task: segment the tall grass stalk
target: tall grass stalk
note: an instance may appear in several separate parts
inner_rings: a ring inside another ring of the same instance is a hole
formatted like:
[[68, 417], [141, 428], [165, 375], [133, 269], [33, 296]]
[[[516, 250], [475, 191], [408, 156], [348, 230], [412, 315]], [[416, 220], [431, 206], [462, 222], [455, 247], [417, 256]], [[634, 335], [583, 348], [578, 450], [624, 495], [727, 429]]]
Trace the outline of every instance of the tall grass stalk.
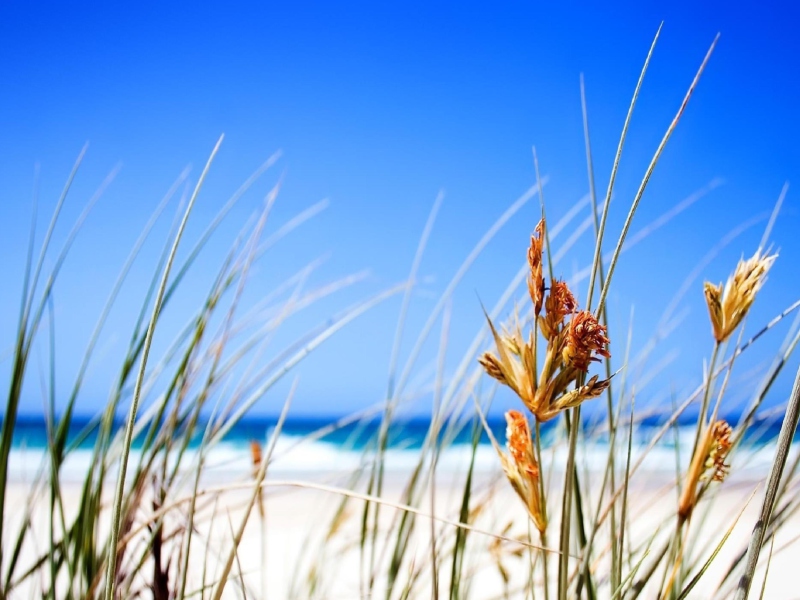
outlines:
[[[599, 315], [603, 309], [618, 258], [634, 215], [654, 169], [666, 144], [682, 115], [717, 42], [717, 36], [709, 49], [677, 113], [657, 149], [647, 169], [633, 201], [610, 262], [606, 281], [602, 288], [595, 313]], [[575, 429], [570, 435], [569, 449], [567, 457], [562, 507], [560, 549], [562, 553], [559, 562], [559, 600], [565, 600], [567, 592], [567, 575], [569, 562], [568, 555], [570, 537], [572, 482], [574, 470], [574, 456], [577, 445], [577, 431], [580, 421], [580, 407], [572, 408], [572, 418]], [[600, 223], [590, 279], [587, 306], [591, 306], [591, 301], [595, 275], [602, 251], [602, 239], [605, 226], [605, 218]], [[604, 208], [604, 218], [607, 211], [617, 160], [615, 166]], [[621, 154], [621, 148], [624, 141], [624, 128], [618, 155]], [[640, 79], [640, 84], [650, 56], [649, 54]], [[638, 89], [637, 84], [633, 106]], [[582, 385], [583, 381], [579, 380], [577, 385]]]
[[762, 547], [766, 529], [768, 528], [774, 511], [776, 494], [780, 485], [789, 450], [800, 419], [800, 367], [795, 378], [787, 409], [778, 438], [776, 454], [771, 467], [764, 498], [758, 520], [754, 528], [747, 551], [745, 569], [736, 589], [735, 600], [747, 600]]
[[113, 600], [114, 588], [116, 581], [116, 555], [119, 536], [124, 490], [128, 459], [132, 442], [135, 421], [150, 348], [164, 297], [172, 265], [187, 222], [214, 158], [220, 147], [223, 139], [221, 136], [211, 153], [198, 181], [194, 191], [185, 211], [166, 264], [154, 305], [144, 344], [141, 360], [125, 430], [122, 455], [119, 470], [118, 481], [114, 497], [111, 524], [111, 534], [109, 546], [110, 554], [107, 560], [106, 591], [106, 600]]

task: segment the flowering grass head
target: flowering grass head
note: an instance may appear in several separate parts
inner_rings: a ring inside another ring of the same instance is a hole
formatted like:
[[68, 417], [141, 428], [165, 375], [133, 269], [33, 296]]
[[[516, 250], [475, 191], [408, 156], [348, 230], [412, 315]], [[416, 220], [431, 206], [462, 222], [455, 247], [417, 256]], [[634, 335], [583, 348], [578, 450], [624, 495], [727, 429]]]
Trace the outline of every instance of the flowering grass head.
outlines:
[[599, 323], [593, 313], [587, 310], [583, 310], [573, 315], [567, 331], [566, 339], [562, 355], [566, 364], [580, 371], [587, 372], [591, 362], [601, 360], [596, 356], [611, 357], [607, 347], [610, 341], [606, 334], [607, 328]]
[[532, 440], [529, 424], [524, 414], [515, 410], [509, 410], [505, 415], [507, 426], [506, 436], [507, 454], [500, 452], [501, 462], [505, 473], [514, 490], [522, 500], [536, 528], [542, 533], [546, 528], [546, 520], [541, 501], [539, 482], [540, 478], [539, 466], [534, 456]]
[[545, 303], [545, 315], [538, 318], [538, 325], [542, 332], [543, 337], [547, 340], [555, 339], [559, 333], [566, 317], [574, 312], [577, 307], [577, 302], [565, 281], [556, 280], [552, 281]]
[[533, 409], [536, 391], [536, 369], [532, 336], [525, 340], [518, 323], [512, 333], [499, 334], [487, 316], [487, 319], [497, 347], [497, 356], [487, 351], [479, 358], [479, 362], [484, 368], [488, 375], [512, 389], [529, 409]]
[[528, 260], [530, 271], [528, 282], [529, 293], [534, 307], [534, 312], [537, 317], [540, 314], [544, 298], [545, 286], [543, 274], [543, 249], [545, 225], [544, 218], [537, 225], [531, 238], [530, 246], [528, 252]]
[[[519, 323], [515, 323], [513, 330], [499, 334], [487, 314], [487, 319], [495, 342], [496, 354], [487, 351], [479, 359], [487, 374], [514, 391], [539, 422], [549, 421], [564, 410], [578, 406], [584, 401], [598, 396], [608, 387], [609, 381], [594, 376], [585, 384], [569, 390], [570, 385], [587, 372], [591, 363], [609, 356], [607, 330], [589, 310], [577, 311], [578, 303], [565, 281], [552, 279], [549, 289], [545, 288], [542, 273], [542, 240], [546, 224], [543, 219], [536, 227], [537, 236], [532, 236], [528, 254], [529, 268], [528, 286], [533, 305], [534, 325], [526, 338]], [[544, 358], [540, 371], [537, 362], [537, 330], [541, 330], [545, 343]]]
[[727, 281], [723, 289], [722, 284], [715, 285], [706, 281], [703, 288], [712, 326], [713, 334], [717, 342], [721, 343], [728, 339], [747, 314], [755, 299], [757, 293], [763, 285], [767, 274], [778, 255], [762, 255], [760, 248], [749, 260], [740, 259], [733, 274]]
[[732, 443], [730, 438], [732, 431], [731, 427], [725, 420], [716, 420], [706, 427], [696, 447], [689, 469], [686, 474], [678, 512], [682, 519], [688, 518], [697, 502], [697, 486], [702, 481], [712, 481], [723, 482], [730, 470], [730, 466], [726, 462]]

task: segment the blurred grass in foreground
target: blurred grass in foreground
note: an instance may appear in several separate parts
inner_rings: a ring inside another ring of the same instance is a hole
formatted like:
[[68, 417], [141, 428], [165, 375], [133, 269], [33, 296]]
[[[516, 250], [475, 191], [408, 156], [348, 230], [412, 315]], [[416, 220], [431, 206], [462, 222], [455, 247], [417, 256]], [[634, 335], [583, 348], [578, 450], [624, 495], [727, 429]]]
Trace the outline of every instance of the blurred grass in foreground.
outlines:
[[[777, 535], [796, 516], [800, 501], [792, 491], [800, 460], [787, 454], [797, 423], [800, 390], [795, 386], [778, 442], [759, 521], [747, 548], [725, 546], [748, 501], [745, 493], [722, 528], [711, 532], [705, 527], [738, 465], [734, 459], [768, 392], [800, 340], [793, 327], [741, 419], [731, 427], [719, 415], [737, 357], [799, 305], [789, 307], [748, 340], [740, 327], [774, 259], [766, 245], [783, 193], [753, 259], [741, 263], [725, 288], [705, 284], [714, 336], [697, 340], [713, 348], [702, 384], [692, 395], [672, 398], [672, 410], [643, 452], [633, 453], [633, 435], [638, 416], [627, 366], [633, 361], [622, 331], [608, 331], [606, 298], [633, 218], [659, 157], [685, 109], [714, 47], [707, 55], [644, 175], [612, 254], [603, 253], [608, 209], [629, 123], [658, 34], [637, 83], [602, 204], [596, 198], [587, 106], [584, 111], [591, 208], [596, 244], [588, 274], [588, 296], [582, 304], [553, 274], [553, 265], [575, 242], [574, 212], [549, 227], [536, 157], [537, 182], [493, 223], [448, 283], [402, 364], [399, 351], [418, 270], [442, 199], [435, 200], [406, 280], [331, 317], [277, 352], [268, 343], [288, 317], [362, 278], [359, 273], [308, 291], [305, 285], [314, 264], [297, 272], [259, 306], [247, 311], [240, 305], [250, 270], [275, 241], [314, 214], [313, 206], [266, 239], [263, 233], [280, 184], [268, 193], [261, 213], [248, 222], [220, 266], [210, 289], [162, 357], [150, 359], [151, 342], [162, 314], [205, 244], [242, 194], [278, 157], [272, 157], [230, 198], [183, 261], [176, 262], [184, 228], [221, 141], [217, 143], [162, 253], [131, 329], [130, 342], [105, 408], [75, 440], [68, 434], [97, 340], [131, 267], [164, 207], [188, 175], [182, 173], [138, 239], [102, 311], [63, 411], [55, 410], [53, 285], [94, 199], [77, 221], [47, 273], [52, 233], [84, 153], [71, 172], [37, 254], [31, 233], [0, 448], [0, 595], [57, 598], [176, 598], [267, 597], [269, 564], [283, 549], [269, 546], [272, 499], [280, 488], [302, 488], [323, 495], [323, 509], [304, 516], [309, 534], [282, 581], [290, 597], [469, 597], [489, 597], [596, 598], [688, 598], [699, 584], [707, 596], [747, 598], [758, 565], [768, 569]], [[252, 445], [252, 475], [241, 483], [214, 485], [205, 476], [213, 449], [301, 360], [359, 315], [396, 294], [402, 295], [385, 397], [377, 406], [310, 433], [308, 439], [379, 416], [380, 424], [363, 450], [360, 468], [335, 480], [276, 480], [268, 470], [298, 382], [294, 382], [265, 445]], [[542, 221], [532, 240], [529, 259], [486, 314], [488, 320], [468, 348], [449, 348], [451, 294], [480, 252], [524, 204], [536, 196], [542, 205]], [[27, 490], [25, 506], [9, 504], [9, 461], [22, 392], [31, 374], [32, 347], [41, 336], [48, 343], [50, 379], [42, 384], [48, 402], [46, 459]], [[425, 342], [438, 334], [439, 343], [429, 394], [433, 397], [430, 424], [412, 468], [400, 474], [386, 471], [390, 432], [402, 406], [419, 392], [410, 385]], [[635, 477], [649, 451], [677, 432], [678, 419], [694, 402], [700, 405], [691, 457], [675, 454], [675, 478], [656, 492], [638, 486]], [[521, 400], [520, 411], [509, 411], [508, 455], [484, 420], [499, 383], [511, 387]], [[476, 473], [476, 456], [483, 432], [489, 434], [517, 498], [501, 480]], [[87, 436], [94, 440], [91, 459], [79, 485], [64, 482], [63, 464]], [[457, 436], [471, 440], [468, 459], [457, 472], [439, 472], [439, 459]], [[605, 403], [605, 421], [584, 425], [582, 402]], [[604, 448], [608, 455], [599, 470], [587, 463], [587, 448]], [[455, 372], [444, 376], [445, 355], [455, 352], [461, 357]], [[552, 420], [558, 424], [544, 444], [541, 423]], [[592, 363], [600, 362], [605, 375], [587, 376]], [[524, 280], [531, 304], [517, 296]], [[115, 417], [127, 410], [124, 428], [115, 426]], [[662, 511], [644, 517], [654, 502]], [[508, 325], [493, 325], [512, 312]], [[767, 561], [757, 559], [768, 544]], [[254, 533], [259, 543], [242, 542]], [[619, 371], [612, 369], [611, 348]]]

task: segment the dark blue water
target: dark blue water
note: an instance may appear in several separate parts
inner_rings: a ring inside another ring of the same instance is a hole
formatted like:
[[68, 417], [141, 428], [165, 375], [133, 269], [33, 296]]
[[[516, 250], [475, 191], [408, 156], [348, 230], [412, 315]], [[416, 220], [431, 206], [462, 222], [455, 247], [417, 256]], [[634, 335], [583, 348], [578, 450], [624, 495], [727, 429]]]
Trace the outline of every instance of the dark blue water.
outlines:
[[[376, 418], [340, 426], [320, 437], [320, 441], [358, 451], [374, 445], [380, 428], [380, 420]], [[389, 429], [388, 448], [416, 449], [421, 447], [429, 434], [430, 422], [428, 418], [418, 418], [395, 419]], [[15, 427], [14, 447], [46, 448], [48, 444], [48, 433], [44, 417], [38, 416], [19, 416]], [[225, 437], [225, 441], [236, 444], [246, 444], [253, 440], [263, 441], [277, 423], [277, 417], [249, 417], [236, 424]], [[338, 419], [333, 417], [294, 417], [286, 420], [281, 434], [294, 437], [317, 436], [319, 432], [335, 424]], [[765, 419], [756, 419], [745, 437], [749, 443], [758, 445], [768, 443], [777, 437], [782, 423], [782, 414]], [[78, 447], [88, 448], [94, 446], [97, 435], [95, 424], [89, 417], [74, 417], [70, 425], [68, 435], [68, 444], [74, 444], [78, 440]], [[452, 440], [452, 444], [472, 444], [477, 429], [480, 444], [488, 444], [490, 439], [475, 420], [466, 419], [461, 421]], [[645, 441], [661, 428], [668, 417], [646, 417], [636, 424], [636, 438]], [[502, 443], [505, 439], [505, 421], [502, 416], [489, 417], [489, 425], [496, 439]], [[558, 419], [542, 425], [543, 438], [545, 442], [559, 433]], [[681, 418], [677, 425], [681, 429], [695, 427], [695, 422], [689, 414]], [[595, 418], [584, 421], [584, 429], [588, 434], [603, 421]], [[727, 420], [734, 426], [739, 420], [741, 415], [727, 415]], [[204, 425], [202, 423], [194, 440], [195, 445], [200, 443]], [[667, 435], [664, 442], [669, 444], [672, 436]], [[122, 427], [123, 421], [119, 420], [114, 427]], [[447, 427], [446, 423], [442, 428], [442, 437]], [[141, 437], [133, 446], [141, 445]]]

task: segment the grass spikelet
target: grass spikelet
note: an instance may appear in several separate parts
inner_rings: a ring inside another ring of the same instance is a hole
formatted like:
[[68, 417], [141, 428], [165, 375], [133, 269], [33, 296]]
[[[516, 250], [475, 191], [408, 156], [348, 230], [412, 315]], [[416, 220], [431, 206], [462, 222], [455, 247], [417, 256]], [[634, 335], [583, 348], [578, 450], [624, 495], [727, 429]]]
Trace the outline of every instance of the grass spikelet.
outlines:
[[564, 362], [580, 371], [587, 372], [591, 362], [600, 360], [597, 355], [607, 358], [611, 356], [606, 347], [611, 342], [606, 335], [607, 328], [599, 324], [594, 314], [589, 311], [583, 310], [574, 315], [570, 323], [563, 353]]
[[500, 453], [501, 462], [506, 475], [513, 488], [522, 500], [535, 526], [540, 533], [545, 531], [547, 525], [540, 501], [539, 485], [540, 471], [534, 455], [531, 434], [527, 418], [519, 411], [511, 410], [506, 412], [505, 416], [507, 424], [507, 444], [508, 454]]
[[760, 248], [752, 257], [746, 260], [740, 260], [733, 274], [727, 281], [723, 289], [722, 284], [715, 285], [709, 282], [705, 282], [704, 291], [715, 340], [719, 343], [726, 341], [746, 316], [766, 278], [768, 273], [778, 254], [765, 255]]
[[543, 274], [543, 248], [545, 233], [545, 221], [543, 217], [537, 225], [535, 229], [535, 235], [532, 235], [530, 245], [528, 252], [528, 260], [530, 271], [528, 282], [529, 293], [534, 307], [534, 313], [537, 317], [541, 311], [544, 298], [545, 284]]
[[[261, 444], [255, 440], [250, 441], [250, 448], [252, 468], [253, 477], [255, 480], [258, 476], [262, 461], [262, 453]], [[261, 489], [258, 490], [257, 505], [260, 516], [263, 520], [265, 512], [263, 501], [263, 494]]]
[[[600, 380], [596, 375], [587, 384], [578, 386], [575, 390], [568, 391], [569, 386], [588, 370], [591, 363], [600, 360], [598, 356], [611, 357], [607, 347], [610, 342], [605, 328], [590, 311], [575, 311], [577, 305], [574, 296], [564, 281], [553, 280], [544, 304], [546, 312], [538, 317], [538, 327], [532, 327], [526, 339], [517, 321], [511, 331], [499, 334], [490, 319], [486, 317], [495, 342], [497, 356], [487, 351], [477, 359], [488, 375], [513, 390], [539, 422], [549, 421], [568, 408], [574, 408], [584, 401], [598, 396], [609, 386], [609, 380]], [[546, 343], [545, 355], [541, 370], [537, 374], [537, 341], [535, 337], [540, 328]], [[570, 321], [565, 322], [566, 315], [571, 315]]]
[[731, 440], [732, 428], [725, 420], [717, 420], [707, 426], [699, 444], [696, 449], [685, 477], [678, 513], [681, 520], [686, 520], [691, 514], [697, 502], [697, 486], [703, 479], [723, 482], [731, 467], [725, 462], [732, 445]]
[[538, 318], [538, 324], [545, 339], [549, 341], [556, 338], [564, 322], [565, 317], [570, 314], [576, 309], [577, 305], [575, 298], [567, 285], [565, 281], [553, 280], [545, 303], [545, 307], [546, 311], [545, 316]]

